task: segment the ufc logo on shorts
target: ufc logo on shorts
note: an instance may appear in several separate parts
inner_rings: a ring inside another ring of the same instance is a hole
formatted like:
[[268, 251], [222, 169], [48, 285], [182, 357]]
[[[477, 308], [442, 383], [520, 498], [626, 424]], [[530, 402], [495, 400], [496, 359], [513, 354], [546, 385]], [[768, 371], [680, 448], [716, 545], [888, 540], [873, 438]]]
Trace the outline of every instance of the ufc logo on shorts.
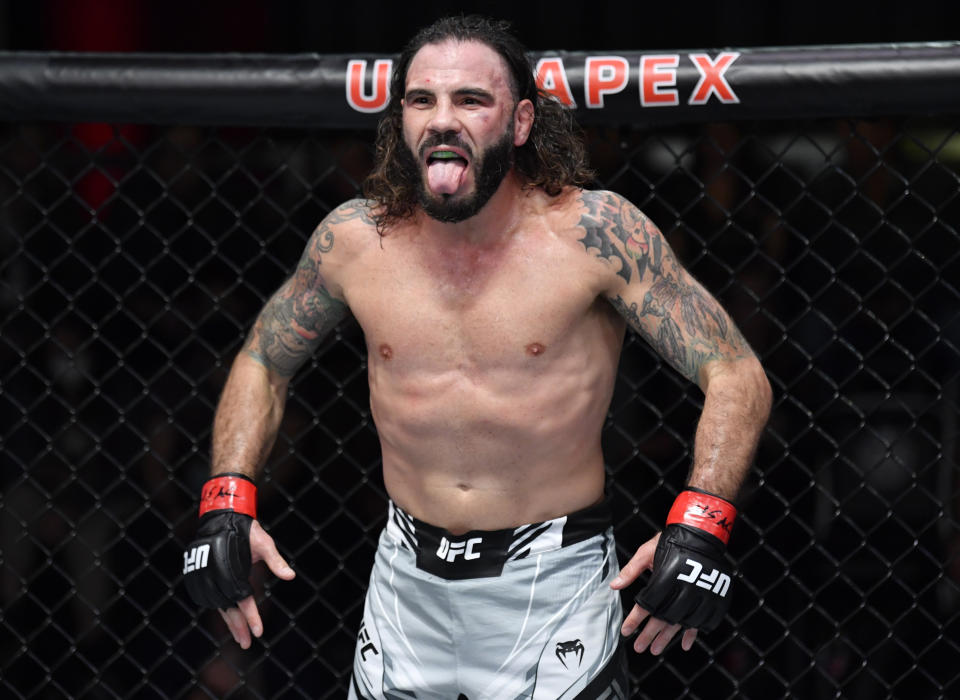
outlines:
[[684, 574], [678, 574], [677, 579], [684, 582], [693, 583], [697, 586], [712, 591], [721, 597], [725, 597], [729, 588], [730, 582], [730, 577], [726, 574], [721, 574], [718, 569], [714, 569], [708, 574], [703, 572], [703, 568], [702, 564], [689, 558], [684, 562], [691, 567], [691, 572]]
[[482, 538], [471, 538], [465, 541], [451, 542], [444, 537], [441, 537], [440, 545], [436, 553], [437, 557], [448, 562], [453, 562], [458, 555], [463, 555], [464, 560], [471, 560], [480, 558], [480, 553], [473, 551], [473, 546], [482, 543]]
[[183, 574], [189, 573], [207, 566], [210, 548], [210, 544], [204, 544], [184, 552], [184, 561]]

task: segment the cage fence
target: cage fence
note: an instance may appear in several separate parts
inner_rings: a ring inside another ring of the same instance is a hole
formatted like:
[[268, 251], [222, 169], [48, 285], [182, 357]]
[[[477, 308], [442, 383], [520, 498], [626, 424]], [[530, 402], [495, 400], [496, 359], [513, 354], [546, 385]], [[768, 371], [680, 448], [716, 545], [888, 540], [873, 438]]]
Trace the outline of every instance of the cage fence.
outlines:
[[[386, 509], [376, 432], [369, 411], [363, 336], [354, 321], [344, 322], [292, 383], [284, 424], [260, 485], [260, 519], [298, 573], [294, 582], [279, 582], [254, 567], [266, 632], [250, 651], [240, 652], [215, 613], [195, 611], [179, 583], [183, 546], [193, 536], [199, 487], [207, 474], [212, 414], [228, 370], [260, 306], [293, 268], [309, 234], [328, 210], [355, 194], [372, 162], [372, 131], [347, 129], [30, 122], [7, 123], [0, 133], [0, 486], [0, 694], [11, 697], [343, 697], [348, 682], [368, 574]], [[733, 609], [724, 625], [689, 651], [630, 659], [637, 697], [946, 698], [960, 687], [960, 572], [957, 482], [960, 340], [960, 117], [915, 115], [706, 122], [655, 126], [591, 124], [585, 130], [597, 184], [627, 196], [658, 224], [686, 266], [725, 304], [762, 360], [776, 392], [774, 411], [743, 498], [731, 549], [738, 571]], [[686, 474], [702, 396], [635, 337], [628, 336], [603, 437], [621, 561], [658, 529]]]

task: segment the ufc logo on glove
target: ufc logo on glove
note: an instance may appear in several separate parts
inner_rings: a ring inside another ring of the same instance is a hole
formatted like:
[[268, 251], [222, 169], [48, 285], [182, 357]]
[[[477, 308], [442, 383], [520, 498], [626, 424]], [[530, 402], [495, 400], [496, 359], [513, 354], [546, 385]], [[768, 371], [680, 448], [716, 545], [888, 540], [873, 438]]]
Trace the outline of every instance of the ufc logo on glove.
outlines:
[[687, 558], [685, 564], [691, 567], [691, 571], [685, 574], [683, 573], [677, 575], [677, 580], [695, 584], [700, 587], [709, 590], [723, 597], [725, 597], [729, 588], [730, 582], [730, 577], [713, 568], [709, 574], [701, 573], [704, 567], [700, 562]]
[[209, 544], [205, 544], [191, 548], [183, 553], [184, 563], [183, 574], [189, 573], [207, 566], [209, 556], [210, 548]]

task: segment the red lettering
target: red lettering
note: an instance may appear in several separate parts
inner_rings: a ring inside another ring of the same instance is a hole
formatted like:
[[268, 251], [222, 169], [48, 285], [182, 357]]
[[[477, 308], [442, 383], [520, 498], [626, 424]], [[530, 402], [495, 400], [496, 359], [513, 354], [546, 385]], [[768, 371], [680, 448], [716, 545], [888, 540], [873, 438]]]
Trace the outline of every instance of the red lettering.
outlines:
[[679, 104], [677, 89], [668, 89], [676, 86], [677, 68], [679, 64], [679, 54], [670, 55], [646, 55], [641, 57], [640, 66], [641, 79], [640, 84], [640, 93], [641, 105], [645, 107], [668, 106], [675, 106]]
[[586, 58], [584, 91], [588, 108], [602, 108], [604, 104], [604, 96], [608, 94], [614, 94], [623, 90], [628, 80], [628, 64], [625, 58], [614, 56], [599, 56]]
[[346, 97], [349, 104], [353, 109], [360, 112], [369, 113], [382, 111], [387, 105], [389, 98], [389, 84], [392, 67], [392, 59], [379, 59], [374, 62], [372, 86], [370, 93], [365, 90], [367, 60], [350, 60], [347, 67], [346, 84]]
[[722, 103], [727, 104], [741, 102], [723, 75], [739, 56], [739, 52], [723, 52], [717, 56], [716, 60], [711, 60], [707, 54], [690, 54], [690, 57], [700, 74], [700, 78], [689, 99], [689, 105], [701, 105], [706, 103], [712, 94]]
[[576, 103], [573, 98], [562, 59], [557, 57], [555, 58], [542, 58], [538, 61], [535, 72], [538, 88], [555, 97], [567, 107], [576, 108]]

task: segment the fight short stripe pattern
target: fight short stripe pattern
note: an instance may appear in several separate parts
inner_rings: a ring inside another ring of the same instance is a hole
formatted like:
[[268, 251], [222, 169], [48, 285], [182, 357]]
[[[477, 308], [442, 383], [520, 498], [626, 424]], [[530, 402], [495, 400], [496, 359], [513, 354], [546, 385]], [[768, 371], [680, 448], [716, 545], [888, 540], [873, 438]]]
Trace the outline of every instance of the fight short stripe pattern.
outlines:
[[[358, 700], [503, 700], [620, 700], [629, 697], [628, 678], [619, 630], [624, 615], [619, 593], [609, 587], [618, 570], [612, 529], [605, 517], [606, 505], [553, 520], [500, 531], [476, 531], [457, 536], [416, 520], [392, 503], [386, 528], [381, 534], [358, 636], [349, 697]], [[423, 565], [426, 557], [441, 563]]]

